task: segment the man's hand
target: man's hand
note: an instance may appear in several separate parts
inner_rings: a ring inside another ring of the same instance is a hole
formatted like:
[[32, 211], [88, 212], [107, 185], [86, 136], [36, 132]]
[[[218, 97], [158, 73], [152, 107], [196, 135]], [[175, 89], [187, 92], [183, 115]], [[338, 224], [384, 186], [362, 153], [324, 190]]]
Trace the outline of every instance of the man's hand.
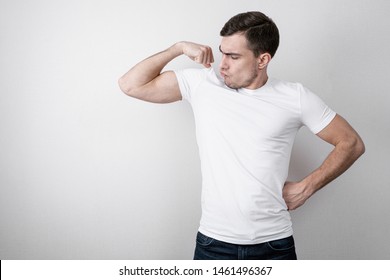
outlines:
[[305, 202], [311, 195], [310, 191], [307, 191], [307, 188], [300, 182], [286, 182], [283, 189], [283, 197], [289, 210], [294, 210], [303, 205]]
[[205, 67], [210, 68], [212, 63], [214, 62], [213, 54], [212, 49], [208, 46], [198, 44], [190, 42], [180, 42], [183, 54], [187, 56], [191, 59], [196, 62], [204, 65]]

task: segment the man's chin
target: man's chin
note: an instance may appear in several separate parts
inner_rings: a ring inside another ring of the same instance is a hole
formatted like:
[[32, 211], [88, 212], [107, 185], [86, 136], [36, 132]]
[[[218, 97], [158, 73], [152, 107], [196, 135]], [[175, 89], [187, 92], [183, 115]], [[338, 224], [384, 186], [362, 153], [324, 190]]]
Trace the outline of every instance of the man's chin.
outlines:
[[239, 88], [240, 87], [238, 87], [232, 83], [229, 83], [225, 77], [224, 81], [225, 85], [231, 89], [234, 89], [235, 90]]
[[231, 89], [237, 90], [238, 89], [242, 87], [239, 87], [233, 84], [229, 84], [225, 82], [225, 85]]

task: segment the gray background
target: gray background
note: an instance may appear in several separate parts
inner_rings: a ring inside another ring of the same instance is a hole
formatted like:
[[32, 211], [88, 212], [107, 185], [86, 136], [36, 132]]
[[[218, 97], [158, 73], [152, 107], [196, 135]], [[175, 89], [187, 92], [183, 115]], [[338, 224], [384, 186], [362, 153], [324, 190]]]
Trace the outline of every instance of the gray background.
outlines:
[[[232, 15], [250, 10], [261, 10], [274, 19], [281, 32], [281, 45], [269, 68], [270, 75], [284, 80], [299, 81], [316, 93], [355, 127], [365, 141], [367, 152], [347, 173], [316, 194], [301, 208], [292, 213], [298, 254], [300, 259], [390, 259], [390, 237], [389, 169], [388, 165], [390, 128], [389, 123], [390, 2], [385, 0], [324, 1], [248, 1], [203, 0], [191, 1], [58, 0], [0, 1], [0, 259], [192, 259], [195, 238], [200, 216], [200, 192], [201, 176], [191, 108], [185, 101], [162, 106], [130, 99], [119, 91], [117, 79], [138, 61], [181, 40], [188, 40], [210, 45], [214, 50], [217, 68], [220, 57], [218, 50], [220, 28]], [[331, 148], [304, 128], [299, 132], [293, 152], [289, 180], [299, 180], [320, 164]], [[172, 69], [197, 66], [185, 57], [180, 57], [166, 67]]]

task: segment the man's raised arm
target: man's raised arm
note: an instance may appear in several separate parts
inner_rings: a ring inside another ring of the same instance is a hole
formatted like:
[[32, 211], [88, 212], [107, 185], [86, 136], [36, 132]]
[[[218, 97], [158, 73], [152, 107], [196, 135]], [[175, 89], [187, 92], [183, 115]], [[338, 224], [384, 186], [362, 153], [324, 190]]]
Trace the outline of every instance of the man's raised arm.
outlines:
[[187, 56], [196, 62], [202, 64], [206, 67], [211, 67], [211, 63], [214, 62], [211, 48], [206, 46], [188, 42], [179, 42], [169, 48], [150, 57], [142, 61], [129, 70], [128, 72], [119, 79], [119, 86], [123, 92], [132, 97], [146, 101], [157, 103], [168, 103], [180, 100], [182, 98], [175, 74], [171, 71], [162, 72], [163, 68], [171, 61], [177, 57], [183, 54]]

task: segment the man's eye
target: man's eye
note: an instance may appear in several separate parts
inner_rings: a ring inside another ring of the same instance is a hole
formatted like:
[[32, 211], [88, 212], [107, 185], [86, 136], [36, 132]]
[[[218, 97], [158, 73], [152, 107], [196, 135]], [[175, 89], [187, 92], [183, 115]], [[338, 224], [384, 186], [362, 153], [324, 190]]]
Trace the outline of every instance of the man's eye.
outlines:
[[234, 60], [236, 60], [240, 57], [236, 56], [232, 56], [230, 57]]

